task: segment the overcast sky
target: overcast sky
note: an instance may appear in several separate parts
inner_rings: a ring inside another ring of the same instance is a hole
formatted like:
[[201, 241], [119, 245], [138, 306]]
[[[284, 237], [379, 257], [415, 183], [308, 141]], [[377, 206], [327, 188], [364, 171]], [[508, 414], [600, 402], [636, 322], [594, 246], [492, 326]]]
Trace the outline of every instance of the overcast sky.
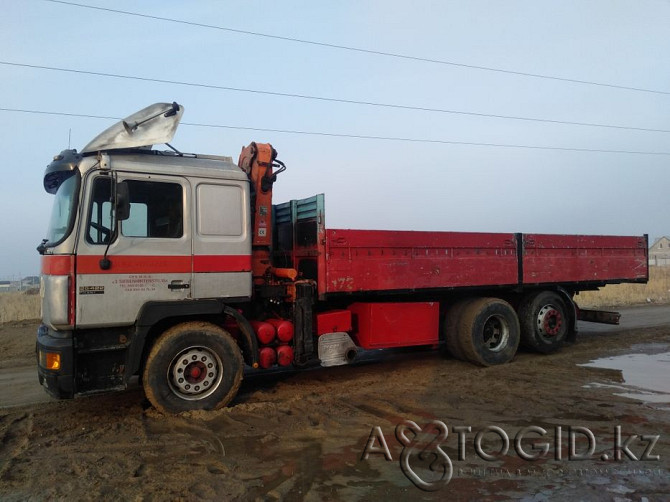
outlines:
[[[6, 65], [12, 63], [220, 86], [436, 109], [670, 131], [670, 2], [662, 0], [448, 1], [244, 1], [174, 1], [78, 0], [83, 4], [248, 31], [470, 65], [657, 91], [649, 92], [583, 84], [337, 49], [90, 9], [39, 0], [2, 0], [0, 23], [0, 108], [124, 117], [152, 103], [177, 101], [185, 107], [183, 122], [356, 135], [583, 149], [670, 153], [670, 133], [572, 125], [319, 101]], [[181, 125], [172, 144], [182, 151], [237, 156], [241, 147], [252, 141], [271, 142], [288, 168], [275, 186], [276, 202], [326, 193], [326, 226], [338, 228], [617, 234], [649, 234], [651, 238], [670, 234], [670, 155], [587, 152], [343, 138]], [[39, 257], [35, 248], [45, 234], [52, 201], [41, 185], [45, 166], [69, 144], [78, 149], [115, 121], [0, 111], [0, 147], [5, 157], [0, 164], [0, 278], [39, 273]]]

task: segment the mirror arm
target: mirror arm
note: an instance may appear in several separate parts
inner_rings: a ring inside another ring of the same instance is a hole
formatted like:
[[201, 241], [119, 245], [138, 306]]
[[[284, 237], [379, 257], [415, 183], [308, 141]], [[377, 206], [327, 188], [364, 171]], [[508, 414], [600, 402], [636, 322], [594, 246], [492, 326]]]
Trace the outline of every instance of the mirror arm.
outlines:
[[110, 177], [111, 207], [111, 213], [113, 231], [111, 232], [103, 257], [99, 262], [99, 265], [102, 270], [109, 270], [113, 263], [107, 257], [111, 244], [117, 237], [118, 233], [119, 221], [116, 217], [117, 192], [116, 188], [117, 184], [117, 175], [114, 171]]

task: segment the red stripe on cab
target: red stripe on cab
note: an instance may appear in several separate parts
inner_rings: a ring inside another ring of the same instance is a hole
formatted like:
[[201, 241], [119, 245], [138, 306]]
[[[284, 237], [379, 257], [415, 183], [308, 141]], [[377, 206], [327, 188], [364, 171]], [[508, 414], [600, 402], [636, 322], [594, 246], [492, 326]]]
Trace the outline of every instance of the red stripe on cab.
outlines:
[[41, 258], [41, 273], [44, 275], [58, 275], [63, 276], [72, 274], [74, 270], [75, 257], [72, 255], [43, 255]]
[[108, 270], [101, 270], [99, 263], [103, 256], [92, 256], [78, 255], [77, 260], [77, 274], [81, 275], [104, 274], [145, 274], [188, 273], [195, 272], [199, 273], [246, 272], [251, 270], [251, 255], [162, 256], [148, 255], [107, 255], [112, 265]]
[[193, 271], [197, 273], [228, 272], [245, 271], [243, 272], [251, 271], [251, 255], [198, 255], [193, 257]]

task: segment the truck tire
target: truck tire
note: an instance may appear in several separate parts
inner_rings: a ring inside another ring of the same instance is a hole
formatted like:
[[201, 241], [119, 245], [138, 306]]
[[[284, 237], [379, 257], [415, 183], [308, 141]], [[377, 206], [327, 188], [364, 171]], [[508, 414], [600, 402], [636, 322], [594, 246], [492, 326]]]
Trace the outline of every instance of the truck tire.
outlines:
[[568, 311], [565, 300], [558, 294], [552, 291], [541, 291], [529, 295], [522, 299], [518, 311], [521, 328], [521, 342], [523, 346], [540, 353], [551, 353], [560, 349], [566, 340], [570, 327], [570, 321], [568, 315]]
[[243, 374], [243, 361], [240, 349], [229, 333], [216, 325], [204, 322], [188, 322], [171, 327], [157, 339], [148, 356], [143, 374], [143, 384], [146, 396], [155, 408], [162, 413], [176, 413], [193, 410], [213, 410], [223, 407], [235, 397], [241, 383]]
[[469, 361], [482, 366], [488, 366], [502, 364], [509, 362], [514, 358], [520, 341], [520, 330], [518, 317], [511, 305], [505, 301], [495, 298], [480, 298], [472, 300], [464, 309], [457, 327], [460, 346], [465, 358]]
[[460, 345], [458, 329], [458, 325], [460, 321], [462, 313], [467, 306], [474, 300], [471, 299], [467, 299], [458, 302], [450, 306], [447, 310], [445, 315], [444, 326], [445, 347], [448, 354], [457, 359], [462, 360], [466, 360]]

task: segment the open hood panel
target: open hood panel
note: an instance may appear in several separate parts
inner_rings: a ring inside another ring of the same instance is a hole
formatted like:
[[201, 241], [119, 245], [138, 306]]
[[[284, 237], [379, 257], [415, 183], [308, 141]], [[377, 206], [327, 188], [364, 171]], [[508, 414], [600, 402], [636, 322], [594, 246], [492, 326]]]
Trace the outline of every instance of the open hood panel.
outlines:
[[142, 147], [149, 147], [155, 144], [161, 144], [171, 142], [183, 114], [184, 108], [176, 103], [155, 103], [131, 115], [110, 127], [98, 135], [83, 148], [81, 153], [94, 152], [105, 150], [109, 150]]

